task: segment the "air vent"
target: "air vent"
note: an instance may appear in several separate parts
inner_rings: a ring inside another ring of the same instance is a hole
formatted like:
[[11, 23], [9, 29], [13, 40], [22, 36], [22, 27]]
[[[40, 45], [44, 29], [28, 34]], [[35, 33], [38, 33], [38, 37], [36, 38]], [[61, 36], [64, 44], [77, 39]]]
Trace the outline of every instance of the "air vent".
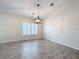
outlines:
[[53, 6], [54, 4], [55, 3], [51, 3], [50, 6]]

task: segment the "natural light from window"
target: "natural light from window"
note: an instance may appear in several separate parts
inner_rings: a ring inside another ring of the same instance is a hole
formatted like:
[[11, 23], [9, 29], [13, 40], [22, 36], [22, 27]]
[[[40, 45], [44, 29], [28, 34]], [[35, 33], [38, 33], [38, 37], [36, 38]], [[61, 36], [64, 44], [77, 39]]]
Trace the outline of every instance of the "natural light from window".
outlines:
[[38, 28], [37, 24], [31, 23], [23, 23], [23, 34], [26, 35], [36, 35], [38, 32]]

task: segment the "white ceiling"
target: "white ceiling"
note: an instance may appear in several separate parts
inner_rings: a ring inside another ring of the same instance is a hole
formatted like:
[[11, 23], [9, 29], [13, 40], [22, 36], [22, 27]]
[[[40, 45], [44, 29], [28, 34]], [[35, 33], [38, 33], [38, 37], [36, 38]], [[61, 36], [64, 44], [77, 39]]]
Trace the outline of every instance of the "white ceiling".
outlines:
[[31, 17], [37, 17], [37, 5], [39, 2], [40, 6], [40, 17], [43, 18], [47, 16], [50, 12], [52, 7], [51, 8], [50, 4], [55, 1], [53, 0], [0, 0], [0, 11], [4, 11], [8, 13], [13, 13], [14, 14], [26, 16]]

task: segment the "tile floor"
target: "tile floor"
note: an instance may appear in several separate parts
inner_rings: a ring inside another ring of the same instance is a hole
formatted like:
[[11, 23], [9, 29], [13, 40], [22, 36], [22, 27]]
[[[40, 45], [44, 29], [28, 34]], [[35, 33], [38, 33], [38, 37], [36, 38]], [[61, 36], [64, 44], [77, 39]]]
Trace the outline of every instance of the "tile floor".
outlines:
[[4, 43], [0, 44], [0, 59], [79, 59], [79, 51], [75, 50], [71, 48], [65, 47], [67, 46], [60, 45], [56, 43], [46, 40], [30, 40], [28, 41], [23, 41], [8, 43]]

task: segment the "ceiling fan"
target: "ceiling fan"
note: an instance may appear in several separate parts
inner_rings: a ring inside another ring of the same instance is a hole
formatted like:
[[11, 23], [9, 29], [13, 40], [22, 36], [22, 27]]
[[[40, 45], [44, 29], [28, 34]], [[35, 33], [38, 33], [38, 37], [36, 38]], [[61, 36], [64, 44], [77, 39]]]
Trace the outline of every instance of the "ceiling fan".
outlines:
[[[43, 23], [43, 21], [44, 20], [40, 19], [39, 14], [39, 8], [40, 4], [37, 4], [38, 10], [38, 14], [36, 15], [38, 15], [36, 19], [33, 21], [38, 24], [40, 23]], [[54, 4], [55, 3], [51, 3], [50, 6], [53, 6]]]
[[40, 19], [39, 14], [39, 8], [40, 4], [37, 4], [38, 10], [38, 15], [36, 19], [35, 18], [35, 23], [42, 23], [43, 21], [44, 20]]

